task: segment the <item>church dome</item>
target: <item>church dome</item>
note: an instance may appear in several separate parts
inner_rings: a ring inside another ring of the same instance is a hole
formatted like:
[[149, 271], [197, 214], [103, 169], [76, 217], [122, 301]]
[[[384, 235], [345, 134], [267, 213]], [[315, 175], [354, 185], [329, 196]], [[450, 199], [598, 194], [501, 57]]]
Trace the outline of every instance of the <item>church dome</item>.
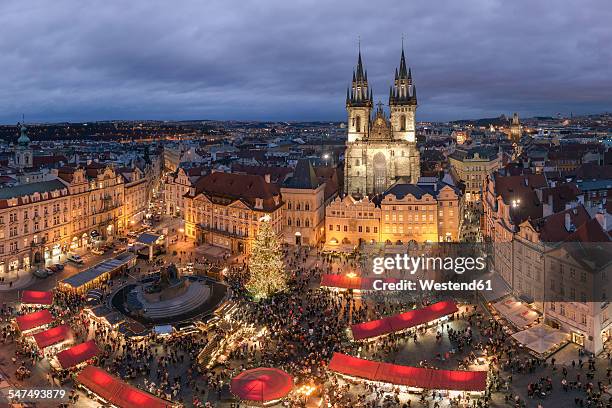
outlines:
[[21, 131], [20, 135], [17, 141], [18, 144], [24, 146], [28, 146], [30, 142], [30, 140], [26, 133], [27, 127], [26, 129], [25, 125], [21, 125], [20, 131]]

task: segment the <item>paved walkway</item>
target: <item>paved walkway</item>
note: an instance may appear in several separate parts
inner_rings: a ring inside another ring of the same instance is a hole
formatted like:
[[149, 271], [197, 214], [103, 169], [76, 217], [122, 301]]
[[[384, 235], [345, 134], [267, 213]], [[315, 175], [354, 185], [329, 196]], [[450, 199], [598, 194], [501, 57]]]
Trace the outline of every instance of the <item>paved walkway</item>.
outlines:
[[7, 292], [24, 289], [30, 286], [36, 279], [32, 274], [27, 272], [23, 272], [17, 280], [9, 282], [0, 283], [0, 292]]

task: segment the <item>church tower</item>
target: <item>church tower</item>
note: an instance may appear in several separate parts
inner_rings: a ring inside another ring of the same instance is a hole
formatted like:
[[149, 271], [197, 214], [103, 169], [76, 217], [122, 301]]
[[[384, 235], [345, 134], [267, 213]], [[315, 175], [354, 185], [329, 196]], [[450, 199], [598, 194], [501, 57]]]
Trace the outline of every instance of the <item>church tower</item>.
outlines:
[[357, 67], [353, 72], [351, 89], [347, 88], [346, 105], [348, 116], [348, 142], [354, 142], [358, 140], [364, 140], [367, 136], [370, 124], [371, 109], [373, 105], [372, 96], [372, 92], [369, 88], [367, 76], [367, 72], [363, 67], [361, 52], [359, 51]]
[[33, 155], [32, 151], [29, 146], [30, 140], [26, 133], [27, 129], [22, 123], [20, 127], [19, 124], [18, 125], [20, 128], [20, 135], [17, 141], [17, 145], [15, 153], [15, 163], [19, 169], [29, 168], [33, 166]]
[[515, 112], [513, 115], [510, 128], [510, 137], [513, 144], [518, 144], [522, 136], [522, 126], [521, 126], [519, 118], [518, 113]]
[[357, 68], [353, 73], [352, 87], [347, 90], [346, 105], [348, 116], [348, 128], [346, 148], [344, 158], [344, 193], [356, 197], [370, 196], [383, 193], [399, 179], [409, 183], [417, 183], [420, 173], [420, 156], [416, 145], [415, 130], [416, 93], [410, 73], [406, 65], [403, 50], [398, 71], [396, 71], [394, 84], [391, 88], [389, 97], [390, 117], [386, 116], [383, 104], [379, 103], [375, 114], [372, 119], [373, 96], [367, 81], [367, 73], [363, 68], [361, 53], [359, 52]]
[[417, 105], [416, 90], [412, 80], [411, 70], [406, 65], [403, 47], [400, 60], [399, 71], [396, 67], [394, 83], [390, 88], [389, 98], [390, 118], [393, 132], [396, 138], [412, 143], [416, 143], [416, 137], [415, 114]]

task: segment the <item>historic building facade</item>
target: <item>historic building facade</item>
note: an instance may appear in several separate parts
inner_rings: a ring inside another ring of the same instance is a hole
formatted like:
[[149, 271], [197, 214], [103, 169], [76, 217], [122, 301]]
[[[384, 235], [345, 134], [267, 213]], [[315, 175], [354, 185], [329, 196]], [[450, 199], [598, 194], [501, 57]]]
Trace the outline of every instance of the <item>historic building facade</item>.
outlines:
[[371, 200], [365, 197], [359, 201], [350, 195], [343, 198], [336, 198], [326, 209], [326, 244], [331, 245], [357, 245], [363, 243], [406, 244], [411, 241], [420, 242], [447, 242], [458, 241], [462, 202], [461, 192], [455, 187], [435, 179], [424, 178], [417, 184], [397, 183], [375, 199]]
[[611, 308], [605, 292], [607, 280], [612, 268], [608, 254], [612, 243], [608, 221], [612, 216], [605, 208], [595, 208], [585, 199], [585, 195], [571, 183], [549, 184], [543, 174], [506, 174], [496, 172], [485, 180], [483, 206], [483, 236], [490, 245], [492, 266], [507, 284], [514, 295], [528, 303], [542, 314], [544, 322], [569, 334], [572, 341], [578, 344], [588, 351], [598, 354], [612, 335]]
[[468, 149], [456, 149], [448, 158], [451, 168], [451, 173], [456, 180], [462, 182], [465, 187], [465, 198], [466, 202], [474, 202], [481, 201], [483, 184], [486, 178], [491, 175], [502, 166], [503, 162], [502, 157], [503, 153], [490, 146], [489, 147], [479, 146]]
[[415, 115], [417, 104], [416, 89], [413, 83], [411, 71], [407, 67], [402, 49], [399, 71], [396, 68], [394, 84], [390, 87], [389, 100], [390, 117], [388, 119], [380, 102], [372, 120], [373, 95], [368, 83], [367, 74], [363, 66], [361, 53], [359, 53], [357, 67], [353, 74], [351, 89], [347, 89], [346, 106], [348, 114], [348, 133], [345, 157], [345, 168], [344, 193], [351, 195], [360, 196], [383, 193], [401, 177], [412, 183], [417, 183], [420, 173], [419, 152], [416, 146], [416, 134]]
[[257, 232], [259, 224], [264, 216], [269, 216], [271, 224], [275, 232], [280, 235], [283, 229], [285, 217], [283, 212], [284, 206], [278, 185], [270, 182], [269, 177], [228, 173], [216, 172], [200, 178], [185, 196], [185, 235], [201, 243], [205, 243], [223, 248], [235, 254], [246, 254], [250, 253], [252, 242]]
[[288, 244], [301, 245], [316, 245], [324, 234], [325, 202], [325, 182], [320, 182], [310, 161], [302, 158], [297, 164], [292, 176], [281, 187], [282, 198], [285, 203], [285, 216], [284, 239]]

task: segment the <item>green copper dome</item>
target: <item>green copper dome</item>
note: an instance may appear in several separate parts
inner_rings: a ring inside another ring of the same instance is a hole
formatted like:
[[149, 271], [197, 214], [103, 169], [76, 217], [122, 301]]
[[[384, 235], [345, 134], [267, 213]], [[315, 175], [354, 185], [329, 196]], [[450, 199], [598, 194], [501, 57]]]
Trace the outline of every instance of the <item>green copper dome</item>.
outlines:
[[27, 128], [23, 124], [21, 127], [21, 132], [17, 142], [20, 145], [27, 146], [30, 142], [30, 140], [26, 132]]

